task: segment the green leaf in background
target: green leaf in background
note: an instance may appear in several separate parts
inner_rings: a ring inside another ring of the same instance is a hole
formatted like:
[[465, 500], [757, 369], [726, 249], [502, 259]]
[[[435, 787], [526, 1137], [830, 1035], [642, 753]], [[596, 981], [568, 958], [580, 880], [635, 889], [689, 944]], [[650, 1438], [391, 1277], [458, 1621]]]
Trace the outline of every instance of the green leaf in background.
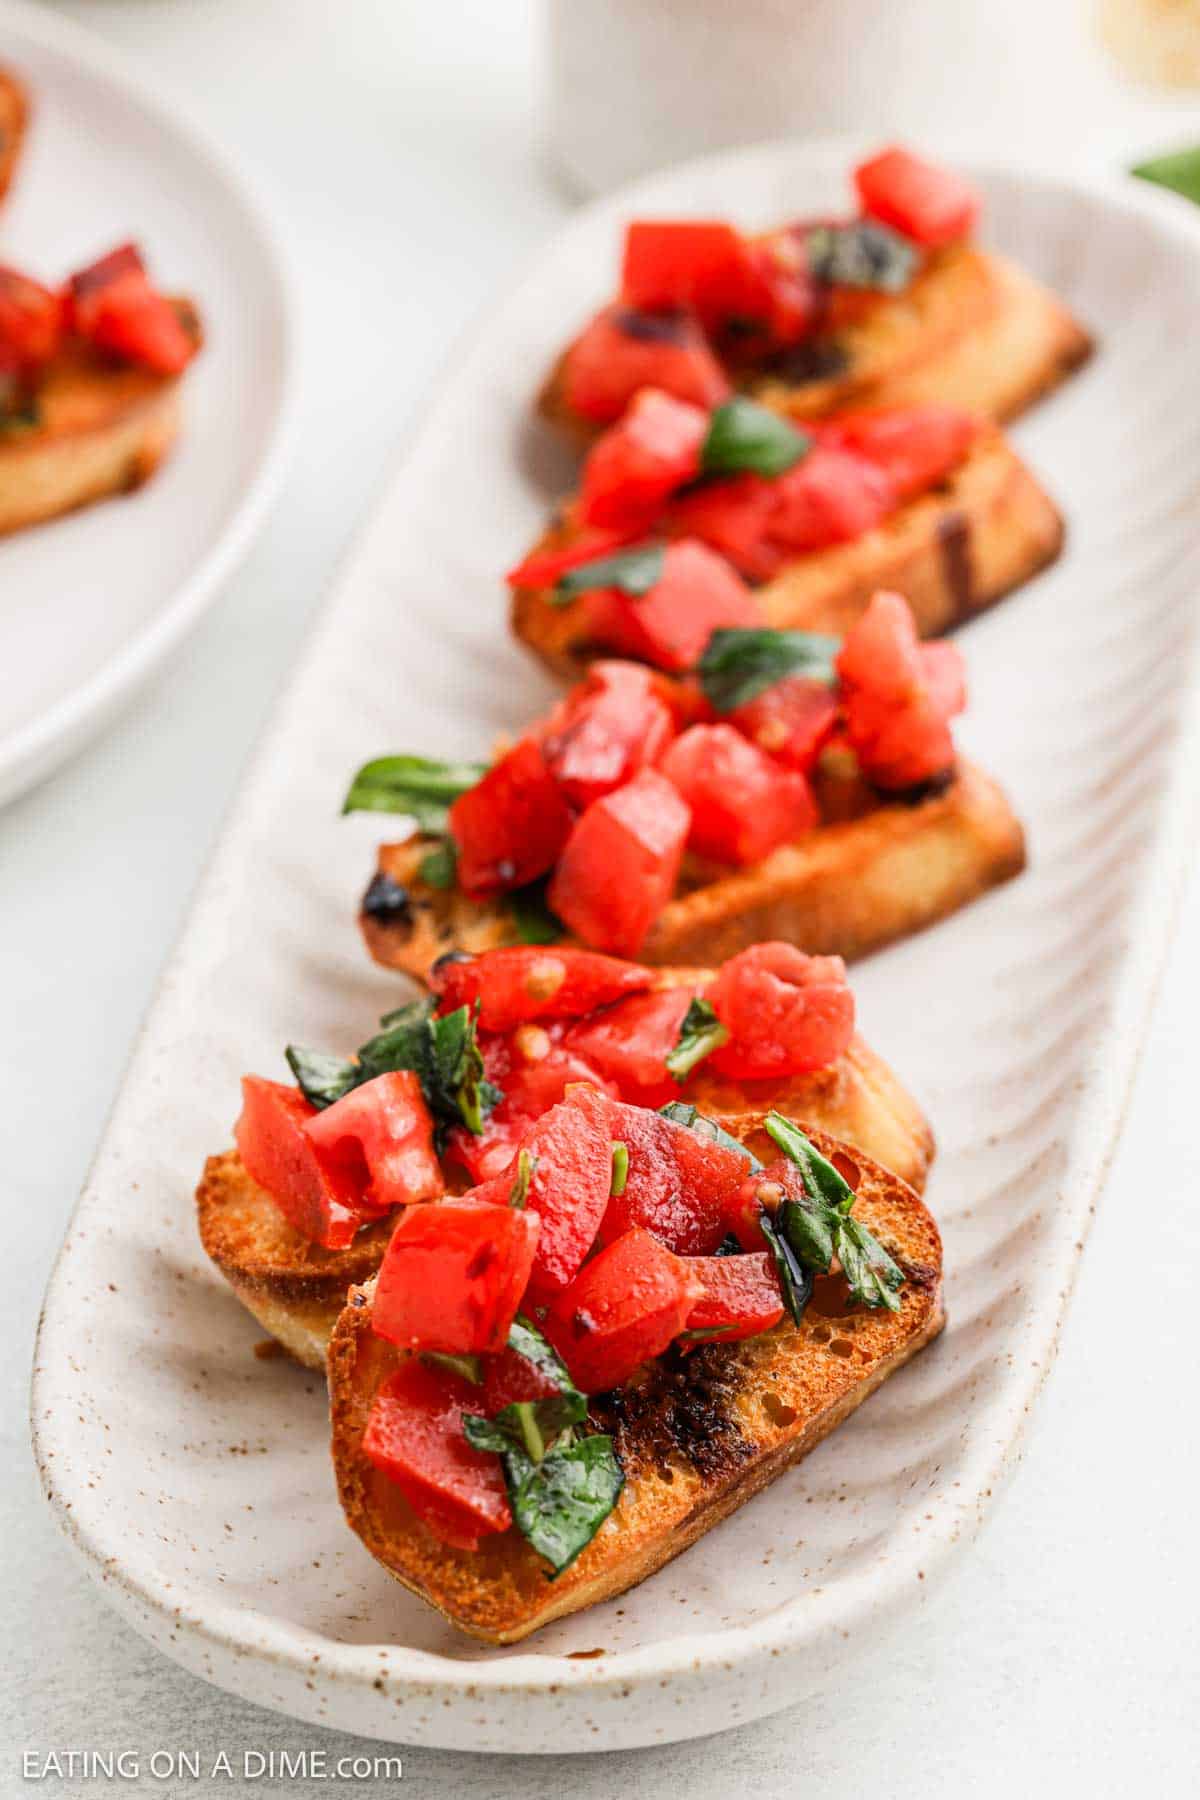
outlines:
[[421, 832], [439, 835], [445, 832], [449, 804], [478, 783], [486, 772], [486, 765], [473, 763], [450, 764], [410, 755], [380, 757], [366, 764], [356, 773], [343, 804], [343, 814], [360, 811], [400, 814], [413, 818]]
[[727, 1042], [730, 1034], [728, 1028], [722, 1024], [710, 1002], [702, 998], [694, 998], [682, 1022], [677, 1043], [665, 1059], [666, 1068], [675, 1079], [682, 1082], [695, 1066], [711, 1053]]
[[736, 397], [715, 409], [701, 453], [702, 474], [715, 476], [751, 472], [767, 477], [779, 476], [799, 462], [811, 449], [812, 439], [779, 414], [745, 397]]
[[1200, 204], [1200, 147], [1171, 153], [1150, 159], [1132, 167], [1131, 172], [1134, 176], [1176, 192], [1196, 204]]
[[555, 586], [553, 597], [555, 604], [567, 604], [582, 593], [602, 588], [615, 588], [632, 597], [642, 597], [652, 589], [662, 577], [665, 554], [664, 546], [656, 544], [638, 546], [596, 559], [568, 571], [561, 576]]
[[805, 235], [805, 248], [808, 267], [814, 279], [829, 285], [896, 293], [907, 287], [916, 269], [918, 252], [910, 239], [886, 226], [867, 219], [846, 224], [815, 227]]
[[733, 711], [785, 677], [796, 675], [832, 686], [835, 679], [834, 659], [840, 647], [839, 638], [817, 633], [750, 628], [719, 628], [712, 633], [697, 669], [705, 695], [718, 714]]

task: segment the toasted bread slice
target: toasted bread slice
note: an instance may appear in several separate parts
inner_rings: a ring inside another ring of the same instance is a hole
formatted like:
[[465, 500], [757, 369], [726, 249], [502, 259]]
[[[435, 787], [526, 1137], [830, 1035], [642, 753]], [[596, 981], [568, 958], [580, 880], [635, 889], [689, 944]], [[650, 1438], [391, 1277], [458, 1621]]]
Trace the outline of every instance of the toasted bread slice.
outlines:
[[[950, 404], [998, 422], [1012, 419], [1061, 382], [1092, 354], [1092, 339], [1054, 294], [1006, 259], [966, 244], [935, 252], [904, 293], [879, 298], [856, 323], [805, 341], [772, 369], [753, 368], [740, 376], [740, 385], [764, 403], [799, 419], [814, 419], [846, 408], [906, 406], [928, 401]], [[540, 390], [537, 410], [583, 448], [603, 429], [575, 413], [565, 399], [565, 352]]]
[[[908, 600], [920, 636], [936, 637], [992, 604], [1055, 560], [1063, 544], [1064, 526], [1057, 508], [1000, 432], [990, 428], [945, 482], [901, 507], [882, 524], [852, 542], [798, 556], [757, 591], [768, 627], [845, 634], [864, 613], [874, 593], [881, 588], [898, 591]], [[606, 653], [587, 639], [586, 607], [580, 602], [557, 606], [549, 589], [516, 589], [511, 600], [512, 629], [555, 673], [575, 679], [592, 658]], [[543, 536], [536, 550], [560, 549], [571, 542], [574, 530], [561, 524]]]
[[[759, 940], [785, 939], [810, 954], [839, 954], [850, 961], [935, 922], [1021, 872], [1025, 864], [1024, 833], [1000, 787], [979, 768], [962, 760], [946, 788], [913, 804], [892, 801], [853, 819], [820, 827], [748, 868], [734, 870], [688, 858], [676, 896], [664, 909], [638, 955], [645, 964], [713, 966]], [[503, 898], [488, 903], [469, 899], [457, 889], [432, 888], [419, 874], [431, 840], [418, 837], [380, 847], [377, 870], [404, 891], [385, 919], [363, 910], [359, 923], [373, 959], [424, 981], [434, 961], [454, 949], [475, 953], [520, 941], [512, 911]]]
[[[114, 363], [79, 342], [72, 342], [39, 378], [30, 421], [0, 422], [0, 534], [10, 533], [113, 495], [131, 492], [150, 479], [174, 443], [180, 425], [180, 376], [164, 376], [142, 368]], [[199, 344], [201, 332], [197, 313], [188, 301], [173, 302], [190, 335]]]
[[29, 105], [26, 90], [11, 69], [0, 67], [0, 202], [4, 198], [14, 178], [20, 157], [29, 117]]
[[[515, 1643], [551, 1621], [629, 1589], [684, 1550], [812, 1448], [943, 1328], [941, 1243], [934, 1221], [911, 1189], [857, 1152], [856, 1212], [906, 1272], [898, 1313], [850, 1308], [842, 1276], [821, 1277], [801, 1325], [788, 1322], [742, 1343], [705, 1345], [685, 1357], [671, 1351], [615, 1393], [592, 1401], [592, 1425], [611, 1433], [627, 1479], [619, 1505], [575, 1563], [552, 1583], [536, 1553], [515, 1530], [485, 1539], [474, 1553], [441, 1544], [413, 1513], [397, 1487], [366, 1460], [360, 1444], [376, 1390], [406, 1355], [371, 1331], [371, 1289], [355, 1288], [333, 1334], [329, 1357], [333, 1457], [340, 1499], [349, 1523], [373, 1555], [401, 1582], [469, 1634], [492, 1643]], [[843, 1150], [836, 1141], [814, 1129], [809, 1134], [827, 1157]], [[759, 1119], [746, 1119], [744, 1136], [754, 1145]]]

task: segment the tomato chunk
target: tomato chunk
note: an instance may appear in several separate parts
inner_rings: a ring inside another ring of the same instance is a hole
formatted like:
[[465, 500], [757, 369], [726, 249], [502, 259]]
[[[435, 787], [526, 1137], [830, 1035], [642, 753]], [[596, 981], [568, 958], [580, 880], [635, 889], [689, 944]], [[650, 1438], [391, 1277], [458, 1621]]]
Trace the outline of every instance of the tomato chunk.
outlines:
[[329, 1162], [347, 1162], [351, 1170], [365, 1166], [367, 1184], [360, 1203], [362, 1211], [382, 1215], [396, 1206], [433, 1199], [444, 1193], [444, 1178], [433, 1145], [433, 1122], [417, 1076], [409, 1070], [384, 1073], [354, 1090], [304, 1122], [303, 1130]]
[[658, 1107], [678, 1095], [679, 1085], [667, 1070], [665, 1060], [677, 1044], [682, 1023], [697, 989], [685, 985], [636, 995], [601, 1010], [570, 1028], [566, 1042], [616, 1087], [622, 1099], [644, 1107]]
[[449, 809], [449, 829], [458, 850], [458, 883], [470, 897], [484, 897], [525, 885], [552, 867], [567, 839], [571, 826], [570, 813], [536, 741], [526, 737], [499, 759], [475, 787], [460, 796]]
[[817, 444], [807, 456], [775, 481], [776, 503], [768, 522], [771, 539], [794, 553], [820, 549], [839, 542], [853, 541], [875, 527], [893, 508], [896, 499], [886, 472], [865, 458], [832, 445]]
[[563, 396], [570, 410], [601, 425], [618, 419], [640, 388], [655, 387], [681, 400], [710, 410], [730, 396], [730, 384], [696, 320], [686, 313], [648, 313], [617, 306], [603, 310], [567, 350], [562, 367]]
[[535, 550], [506, 573], [506, 583], [515, 588], [536, 588], [551, 587], [570, 570], [606, 555], [631, 543], [643, 534], [640, 524], [629, 528], [589, 528], [581, 531], [562, 547]]
[[782, 557], [767, 542], [768, 525], [776, 505], [775, 483], [759, 475], [748, 473], [725, 479], [709, 481], [672, 499], [663, 517], [667, 529], [673, 536], [697, 539], [725, 557], [749, 580], [765, 579], [775, 572]]
[[497, 1206], [468, 1196], [407, 1209], [400, 1217], [380, 1269], [372, 1310], [374, 1332], [406, 1348], [456, 1353], [495, 1352], [503, 1348], [527, 1284], [537, 1247], [539, 1220], [534, 1212]]
[[624, 1233], [583, 1267], [575, 1281], [563, 1292], [546, 1318], [546, 1335], [563, 1358], [577, 1386], [590, 1394], [621, 1385], [641, 1364], [662, 1352], [679, 1333], [700, 1293], [700, 1285], [683, 1262], [647, 1232], [636, 1227]]
[[610, 1139], [627, 1144], [628, 1164], [623, 1192], [610, 1198], [597, 1238], [606, 1245], [634, 1226], [645, 1229], [668, 1248], [682, 1255], [705, 1255], [713, 1253], [726, 1233], [721, 1206], [728, 1191], [744, 1179], [748, 1160], [734, 1150], [647, 1109], [613, 1101], [587, 1089], [572, 1090], [567, 1100], [608, 1131]]
[[603, 660], [592, 665], [586, 680], [575, 687], [551, 716], [543, 741], [543, 753], [570, 806], [582, 810], [596, 799], [628, 782], [640, 769], [657, 761], [675, 734], [675, 720], [670, 706], [657, 690], [654, 676], [640, 664]]
[[554, 1381], [541, 1369], [510, 1346], [497, 1354], [483, 1359], [482, 1387], [474, 1409], [490, 1419], [510, 1403], [548, 1398], [559, 1391]]
[[622, 298], [629, 306], [648, 312], [709, 308], [737, 278], [743, 255], [741, 235], [726, 222], [682, 220], [660, 221], [636, 220], [627, 227], [621, 281]]
[[63, 310], [59, 295], [13, 268], [0, 263], [0, 363], [26, 374], [34, 373], [52, 359], [62, 340]]
[[255, 1076], [245, 1076], [242, 1081], [243, 1109], [234, 1129], [235, 1142], [249, 1176], [271, 1196], [292, 1226], [308, 1241], [332, 1249], [349, 1246], [363, 1221], [361, 1177], [341, 1162], [324, 1156], [303, 1128], [316, 1111], [296, 1088]]
[[695, 667], [713, 631], [720, 627], [755, 626], [763, 622], [761, 603], [730, 565], [705, 545], [687, 538], [667, 545], [661, 578], [644, 595], [630, 596], [617, 589], [592, 590], [581, 597], [587, 609], [588, 633], [595, 642], [668, 671], [682, 672]]
[[908, 499], [936, 485], [962, 461], [978, 435], [979, 425], [970, 415], [950, 406], [929, 405], [915, 408], [881, 410], [842, 415], [818, 429], [822, 443], [861, 456], [885, 472], [897, 499]]
[[961, 658], [953, 645], [919, 646], [911, 611], [902, 596], [881, 592], [874, 596], [868, 609], [844, 639], [837, 660], [846, 730], [865, 776], [884, 789], [907, 789], [943, 775], [954, 763], [954, 744], [948, 720], [966, 703]]
[[690, 811], [672, 784], [655, 770], [644, 769], [626, 786], [592, 803], [576, 822], [551, 881], [547, 899], [554, 912], [583, 942], [618, 955], [635, 956], [674, 891], [690, 823]]
[[689, 845], [699, 854], [728, 864], [743, 865], [757, 862], [782, 843], [793, 841], [817, 824], [817, 811], [809, 783], [802, 773], [784, 767], [744, 738], [731, 724], [695, 725], [677, 739], [661, 762], [662, 772], [677, 787], [691, 810]]
[[836, 726], [839, 710], [837, 697], [828, 685], [796, 675], [782, 678], [728, 715], [729, 723], [763, 751], [788, 767], [809, 775]]
[[502, 947], [462, 960], [447, 958], [434, 965], [429, 982], [443, 1013], [479, 1003], [479, 1028], [491, 1032], [505, 1032], [522, 1023], [545, 1019], [578, 1017], [621, 998], [648, 989], [654, 980], [652, 972], [636, 964], [573, 947]]
[[559, 1103], [570, 1087], [581, 1082], [609, 1088], [603, 1077], [583, 1057], [551, 1041], [550, 1033], [538, 1024], [519, 1027], [513, 1035], [514, 1058], [511, 1072], [503, 1078], [505, 1097], [485, 1122], [483, 1134], [478, 1137], [462, 1127], [451, 1131], [447, 1151], [479, 1183], [505, 1174], [529, 1125]]
[[387, 1378], [375, 1395], [363, 1437], [363, 1452], [376, 1469], [396, 1484], [417, 1516], [442, 1540], [459, 1548], [476, 1549], [481, 1536], [506, 1530], [512, 1523], [500, 1458], [472, 1449], [463, 1432], [463, 1413], [480, 1411], [479, 1389], [450, 1370], [433, 1368], [413, 1357]]
[[526, 1205], [540, 1220], [536, 1253], [530, 1277], [530, 1293], [535, 1301], [545, 1301], [567, 1286], [590, 1251], [609, 1202], [612, 1179], [612, 1141], [597, 1121], [570, 1105], [560, 1104], [551, 1109], [526, 1132], [519, 1147], [531, 1157], [533, 1166]]
[[927, 247], [938, 248], [967, 237], [976, 225], [981, 203], [976, 190], [958, 175], [934, 165], [900, 147], [890, 147], [858, 166], [853, 177], [864, 211]]
[[709, 412], [654, 388], [640, 391], [620, 421], [610, 427], [590, 450], [582, 474], [579, 504], [579, 519], [590, 526], [651, 526], [669, 495], [700, 474], [700, 453], [709, 428]]
[[73, 276], [69, 284], [73, 325], [79, 334], [100, 349], [165, 375], [179, 374], [187, 365], [198, 347], [169, 301], [152, 287], [137, 247], [128, 243]]
[[686, 1330], [705, 1332], [708, 1341], [731, 1341], [755, 1336], [777, 1324], [785, 1312], [778, 1272], [770, 1250], [742, 1254], [686, 1259], [688, 1270], [700, 1283], [703, 1291], [687, 1316]]
[[724, 963], [706, 995], [731, 1037], [707, 1059], [715, 1070], [734, 1079], [772, 1079], [833, 1066], [848, 1048], [854, 1031], [855, 1006], [841, 957], [809, 957], [788, 943], [770, 942], [755, 945]]

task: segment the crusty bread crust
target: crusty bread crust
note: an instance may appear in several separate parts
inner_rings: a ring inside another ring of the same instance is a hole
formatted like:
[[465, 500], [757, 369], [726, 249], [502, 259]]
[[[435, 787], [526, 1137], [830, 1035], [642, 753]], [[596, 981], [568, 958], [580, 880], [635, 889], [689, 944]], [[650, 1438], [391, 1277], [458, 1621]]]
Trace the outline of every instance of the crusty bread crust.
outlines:
[[[879, 299], [856, 324], [844, 326], [830, 339], [816, 340], [816, 348], [836, 351], [837, 373], [803, 380], [777, 372], [749, 371], [741, 383], [755, 398], [793, 417], [813, 419], [851, 407], [888, 407], [930, 402], [948, 403], [999, 422], [1016, 417], [1088, 359], [1093, 340], [1054, 294], [1006, 259], [966, 244], [935, 253], [903, 294]], [[602, 429], [579, 417], [566, 402], [563, 353], [537, 396], [537, 410], [584, 448]]]
[[[578, 1560], [552, 1583], [541, 1561], [515, 1530], [484, 1539], [475, 1553], [445, 1546], [414, 1516], [397, 1487], [365, 1459], [360, 1444], [374, 1394], [406, 1354], [372, 1334], [369, 1290], [354, 1289], [332, 1337], [329, 1360], [333, 1456], [339, 1494], [348, 1522], [376, 1558], [403, 1584], [468, 1633], [491, 1643], [514, 1643], [553, 1620], [631, 1588], [677, 1555], [810, 1450], [942, 1329], [941, 1246], [936, 1226], [915, 1193], [857, 1152], [856, 1211], [907, 1272], [898, 1314], [848, 1308], [841, 1276], [821, 1277], [806, 1317], [741, 1343], [703, 1346], [686, 1359], [669, 1354], [617, 1395], [592, 1402], [593, 1423], [612, 1432], [627, 1476], [619, 1505]], [[835, 1140], [814, 1129], [810, 1134], [826, 1156], [844, 1152]], [[686, 1421], [678, 1409], [681, 1392], [688, 1398]]]
[[[1054, 561], [1063, 546], [1064, 526], [1057, 508], [1000, 432], [989, 428], [944, 483], [902, 506], [882, 524], [852, 542], [798, 556], [757, 591], [768, 627], [845, 634], [864, 613], [874, 593], [881, 588], [901, 592], [908, 601], [921, 637], [936, 637], [989, 606]], [[586, 607], [580, 602], [557, 606], [549, 589], [517, 588], [511, 597], [512, 630], [554, 673], [576, 680], [593, 658], [607, 653], [587, 638]], [[569, 545], [575, 532], [561, 523], [545, 534], [534, 551]]]
[[[946, 789], [915, 804], [890, 803], [853, 819], [821, 827], [746, 869], [730, 870], [689, 860], [678, 894], [665, 908], [638, 956], [645, 963], [713, 966], [759, 940], [786, 939], [810, 954], [840, 954], [850, 961], [937, 921], [1024, 869], [1024, 833], [998, 783], [965, 760]], [[380, 847], [378, 869], [406, 890], [406, 913], [386, 921], [362, 912], [359, 923], [374, 960], [424, 981], [437, 958], [455, 949], [476, 953], [519, 941], [511, 911], [503, 901], [471, 901], [458, 890], [432, 889], [418, 873], [430, 841], [419, 837]]]
[[[170, 451], [179, 431], [181, 376], [162, 376], [142, 368], [114, 364], [80, 344], [72, 342], [37, 383], [35, 424], [0, 427], [0, 536], [114, 495], [132, 492], [149, 480]], [[174, 302], [198, 343], [200, 332], [197, 315], [188, 301]]]
[[27, 92], [12, 70], [0, 66], [0, 202], [5, 198], [15, 176], [29, 119], [29, 104]]

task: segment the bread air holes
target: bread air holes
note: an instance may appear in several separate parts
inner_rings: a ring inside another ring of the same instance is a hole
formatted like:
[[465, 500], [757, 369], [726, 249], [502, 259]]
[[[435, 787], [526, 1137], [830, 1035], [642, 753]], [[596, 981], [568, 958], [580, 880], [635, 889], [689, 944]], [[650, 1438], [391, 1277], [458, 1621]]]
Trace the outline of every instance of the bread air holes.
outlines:
[[772, 1424], [780, 1428], [786, 1427], [795, 1422], [797, 1415], [795, 1409], [785, 1404], [775, 1392], [768, 1391], [762, 1395], [762, 1407]]

